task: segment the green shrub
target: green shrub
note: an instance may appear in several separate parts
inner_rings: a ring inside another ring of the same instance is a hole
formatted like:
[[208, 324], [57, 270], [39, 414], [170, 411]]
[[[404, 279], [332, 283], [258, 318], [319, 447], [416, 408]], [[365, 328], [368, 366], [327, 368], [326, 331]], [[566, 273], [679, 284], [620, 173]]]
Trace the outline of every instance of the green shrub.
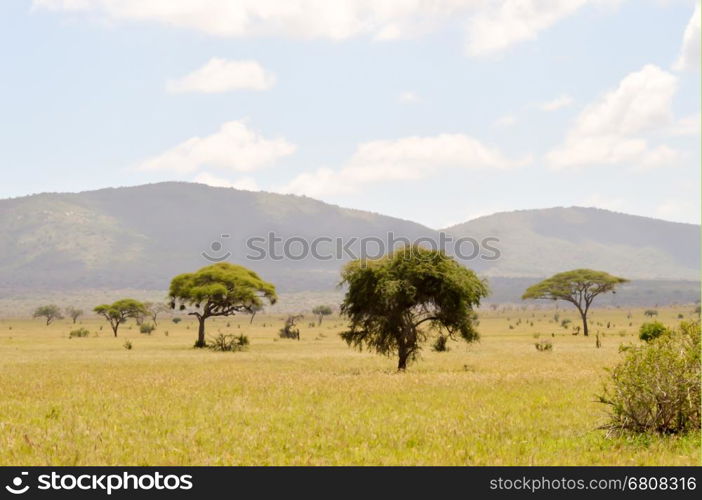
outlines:
[[133, 347], [132, 341], [126, 340], [123, 345], [123, 347], [127, 350], [131, 350]]
[[143, 334], [150, 334], [156, 329], [155, 325], [148, 323], [143, 323], [140, 327], [140, 333]]
[[248, 337], [241, 335], [238, 336], [225, 334], [220, 334], [207, 343], [208, 348], [215, 351], [230, 352], [243, 351], [248, 347], [249, 343]]
[[552, 351], [553, 349], [553, 345], [551, 341], [547, 340], [542, 340], [534, 344], [536, 348], [536, 350], [541, 352], [548, 351]]
[[436, 339], [432, 346], [433, 350], [437, 352], [446, 352], [450, 350], [448, 346], [448, 338], [443, 335], [439, 335]]
[[639, 338], [645, 342], [649, 342], [655, 339], [668, 332], [668, 328], [664, 325], [657, 321], [642, 324], [639, 330]]
[[69, 333], [69, 338], [81, 338], [88, 337], [90, 333], [86, 328], [81, 328], [73, 330]]
[[178, 317], [174, 317], [173, 319], [172, 317], [172, 322], [175, 324], [177, 324], [182, 321], [182, 318]]
[[598, 401], [609, 406], [609, 421], [605, 428], [614, 431], [648, 432], [665, 434], [684, 433], [700, 429], [700, 325], [696, 322], [683, 322], [678, 328], [643, 345], [627, 347], [624, 351], [626, 357], [613, 370]]

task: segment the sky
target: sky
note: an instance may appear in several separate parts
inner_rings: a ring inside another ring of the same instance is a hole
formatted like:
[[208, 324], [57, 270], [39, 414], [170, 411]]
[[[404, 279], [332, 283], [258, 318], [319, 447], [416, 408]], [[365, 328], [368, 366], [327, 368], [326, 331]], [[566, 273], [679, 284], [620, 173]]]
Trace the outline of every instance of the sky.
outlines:
[[285, 0], [15, 0], [0, 2], [0, 169], [0, 199], [42, 192], [72, 192], [173, 180], [308, 196], [334, 204], [381, 213], [440, 228], [499, 211], [564, 206], [589, 206], [682, 222], [700, 223], [700, 2], [693, 0]]

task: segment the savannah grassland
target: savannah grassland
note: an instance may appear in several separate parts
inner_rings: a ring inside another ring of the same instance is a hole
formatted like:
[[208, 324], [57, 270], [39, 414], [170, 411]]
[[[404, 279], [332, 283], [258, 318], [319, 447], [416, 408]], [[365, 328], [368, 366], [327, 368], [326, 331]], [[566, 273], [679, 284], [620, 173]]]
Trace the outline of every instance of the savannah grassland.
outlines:
[[[301, 323], [302, 341], [277, 339], [283, 316], [258, 316], [250, 326], [247, 317], [210, 320], [208, 333], [245, 333], [252, 342], [247, 352], [223, 353], [192, 349], [196, 326], [189, 318], [176, 325], [164, 316], [153, 335], [142, 335], [132, 321], [122, 327], [116, 339], [105, 322], [92, 317], [81, 321], [92, 332], [88, 338], [67, 338], [74, 326], [66, 319], [46, 327], [40, 320], [0, 319], [0, 465], [430, 465], [699, 465], [701, 436], [609, 436], [599, 428], [606, 420], [603, 405], [594, 402], [607, 370], [620, 359], [619, 344], [637, 342], [636, 330], [646, 319], [642, 309], [596, 309], [591, 317], [592, 336], [573, 336], [553, 320], [555, 309], [480, 311], [481, 342], [470, 345], [453, 343], [449, 353], [435, 353], [427, 345], [420, 360], [402, 374], [395, 372], [396, 360], [349, 349], [337, 335], [344, 323], [337, 317], [326, 318], [321, 327], [309, 327], [310, 314]], [[694, 317], [692, 305], [659, 309], [659, 320], [670, 325]], [[538, 352], [533, 345], [544, 338], [553, 342], [553, 352]], [[578, 325], [574, 311], [560, 307], [560, 319], [569, 318]], [[602, 348], [596, 349], [594, 332], [601, 331]], [[132, 351], [122, 347], [127, 338], [133, 343]]]

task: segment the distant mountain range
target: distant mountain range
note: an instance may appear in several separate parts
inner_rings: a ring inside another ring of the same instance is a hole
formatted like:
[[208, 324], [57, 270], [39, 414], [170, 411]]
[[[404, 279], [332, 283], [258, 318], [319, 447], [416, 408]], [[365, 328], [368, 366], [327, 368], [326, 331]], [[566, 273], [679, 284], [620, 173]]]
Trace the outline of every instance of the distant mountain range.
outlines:
[[[90, 289], [166, 289], [171, 276], [209, 264], [204, 255], [247, 265], [278, 286], [281, 291], [327, 290], [336, 286], [340, 266], [349, 258], [322, 260], [309, 256], [296, 260], [267, 258], [253, 261], [245, 256], [262, 254], [247, 247], [248, 238], [261, 238], [255, 245], [269, 251], [269, 232], [281, 239], [278, 250], [289, 238], [329, 238], [316, 248], [327, 257], [355, 238], [378, 238], [368, 247], [371, 253], [378, 250], [377, 241], [386, 241], [389, 234], [412, 241], [422, 238], [440, 241], [440, 232], [415, 223], [373, 213], [342, 208], [305, 197], [210, 187], [199, 184], [169, 182], [135, 187], [105, 189], [79, 193], [50, 193], [0, 200], [0, 288], [6, 295], [12, 291]], [[700, 271], [700, 227], [590, 208], [572, 207], [497, 213], [442, 230], [453, 238], [498, 238], [489, 245], [499, 250], [499, 260], [474, 259], [463, 263], [490, 278], [536, 278], [577, 267], [592, 267], [633, 279], [698, 280]], [[303, 243], [289, 240], [291, 254], [300, 255]], [[352, 251], [359, 252], [359, 243], [348, 246]]]

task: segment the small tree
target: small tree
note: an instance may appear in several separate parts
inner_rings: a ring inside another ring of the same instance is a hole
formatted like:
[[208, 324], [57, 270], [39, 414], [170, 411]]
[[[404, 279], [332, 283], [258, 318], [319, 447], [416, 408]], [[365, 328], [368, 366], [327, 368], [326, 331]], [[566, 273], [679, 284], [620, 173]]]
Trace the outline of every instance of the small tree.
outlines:
[[47, 326], [51, 324], [54, 320], [63, 319], [60, 308], [56, 305], [51, 304], [38, 307], [34, 312], [33, 315], [34, 318], [45, 318], [46, 324]]
[[570, 302], [575, 305], [581, 315], [584, 335], [588, 336], [587, 314], [594, 299], [602, 293], [615, 293], [615, 287], [629, 280], [611, 275], [605, 272], [586, 269], [577, 269], [557, 274], [528, 288], [522, 296], [522, 300], [531, 299], [564, 300]]
[[398, 370], [405, 370], [408, 362], [416, 358], [431, 329], [452, 338], [456, 335], [471, 343], [479, 338], [473, 323], [473, 310], [488, 293], [487, 285], [472, 271], [462, 266], [444, 253], [414, 246], [399, 249], [380, 259], [352, 261], [343, 268], [341, 284], [348, 286], [341, 308], [341, 313], [350, 319], [350, 328], [340, 335], [348, 344], [359, 349], [365, 347], [384, 355], [398, 354]]
[[83, 315], [83, 310], [70, 306], [65, 309], [65, 314], [69, 316], [72, 320], [73, 324], [75, 324], [76, 323], [78, 318]]
[[145, 312], [141, 319], [139, 323], [143, 323], [144, 317], [149, 317], [153, 324], [154, 328], [158, 327], [157, 319], [160, 314], [165, 312], [170, 309], [166, 304], [162, 303], [153, 303], [148, 301], [144, 302]]
[[313, 314], [318, 318], [318, 326], [321, 325], [324, 316], [331, 315], [333, 311], [331, 307], [326, 305], [318, 305], [312, 309]]
[[110, 304], [106, 304], [100, 305], [94, 308], [94, 312], [104, 317], [109, 323], [112, 329], [114, 335], [116, 338], [119, 326], [130, 318], [144, 317], [145, 311], [144, 304], [134, 299], [122, 299]]
[[254, 313], [255, 308], [262, 305], [264, 299], [272, 304], [276, 302], [277, 298], [274, 286], [263, 280], [254, 272], [244, 267], [224, 262], [220, 262], [203, 268], [193, 273], [187, 273], [179, 275], [173, 278], [170, 285], [169, 294], [171, 309], [179, 305], [180, 311], [192, 306], [196, 310], [188, 313], [196, 317], [199, 323], [198, 337], [194, 347], [199, 348], [206, 348], [205, 331], [205, 322], [209, 317], [218, 316], [232, 316], [240, 312]]

